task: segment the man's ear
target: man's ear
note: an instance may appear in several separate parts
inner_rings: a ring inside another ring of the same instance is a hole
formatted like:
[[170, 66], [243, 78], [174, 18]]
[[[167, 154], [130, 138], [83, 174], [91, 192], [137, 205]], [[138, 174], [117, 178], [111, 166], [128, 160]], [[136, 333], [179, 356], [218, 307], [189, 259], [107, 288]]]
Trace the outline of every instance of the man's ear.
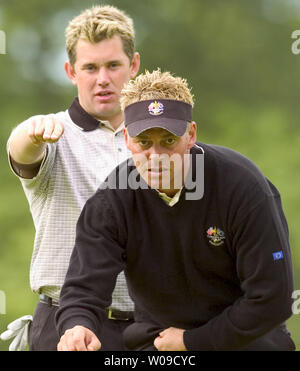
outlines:
[[132, 60], [130, 68], [131, 68], [130, 78], [132, 79], [135, 78], [139, 70], [140, 64], [140, 54], [137, 52], [135, 52], [135, 53]]
[[74, 68], [69, 61], [66, 61], [64, 65], [64, 68], [67, 75], [71, 81], [73, 85], [77, 86], [77, 82], [75, 70]]
[[125, 143], [128, 149], [128, 133], [126, 128], [124, 128], [123, 130], [124, 140], [125, 138]]
[[190, 149], [195, 145], [197, 138], [197, 126], [195, 122], [191, 122], [189, 125], [188, 136], [189, 134], [188, 148]]

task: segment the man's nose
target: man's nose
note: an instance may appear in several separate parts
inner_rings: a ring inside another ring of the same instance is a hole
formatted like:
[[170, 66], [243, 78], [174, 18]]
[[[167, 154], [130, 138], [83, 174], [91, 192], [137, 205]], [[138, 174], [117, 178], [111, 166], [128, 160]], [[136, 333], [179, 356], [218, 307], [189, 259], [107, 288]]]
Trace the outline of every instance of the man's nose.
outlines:
[[158, 144], [153, 144], [149, 149], [148, 147], [147, 154], [147, 158], [150, 159], [150, 158], [153, 159], [157, 158], [162, 155], [166, 153], [165, 149], [164, 149]]
[[103, 67], [99, 70], [97, 82], [98, 84], [99, 85], [103, 87], [107, 86], [109, 83], [109, 75], [107, 69], [104, 67]]

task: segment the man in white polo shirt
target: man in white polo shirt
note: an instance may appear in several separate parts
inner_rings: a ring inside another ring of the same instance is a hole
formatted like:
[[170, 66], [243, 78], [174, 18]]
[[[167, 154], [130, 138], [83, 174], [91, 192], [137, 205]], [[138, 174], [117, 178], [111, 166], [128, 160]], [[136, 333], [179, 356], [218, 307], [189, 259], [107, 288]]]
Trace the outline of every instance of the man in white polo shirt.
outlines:
[[[69, 60], [65, 64], [65, 70], [71, 81], [78, 89], [78, 96], [66, 111], [44, 116], [35, 116], [22, 123], [14, 129], [8, 141], [8, 149], [10, 165], [13, 171], [20, 179], [30, 206], [36, 231], [30, 273], [31, 290], [40, 294], [40, 300], [34, 314], [29, 336], [31, 350], [56, 350], [58, 339], [54, 323], [54, 316], [59, 304], [60, 291], [64, 281], [74, 243], [76, 223], [82, 208], [87, 200], [95, 191], [99, 185], [116, 166], [130, 155], [125, 145], [123, 134], [123, 114], [120, 108], [119, 97], [124, 84], [136, 76], [140, 63], [139, 55], [135, 50], [135, 40], [133, 22], [125, 13], [112, 6], [97, 6], [85, 11], [71, 21], [66, 30], [66, 44]], [[125, 350], [122, 340], [122, 332], [132, 319], [133, 304], [129, 298], [124, 277], [120, 275], [115, 289], [111, 306], [107, 311], [108, 319], [103, 332], [103, 350]]]

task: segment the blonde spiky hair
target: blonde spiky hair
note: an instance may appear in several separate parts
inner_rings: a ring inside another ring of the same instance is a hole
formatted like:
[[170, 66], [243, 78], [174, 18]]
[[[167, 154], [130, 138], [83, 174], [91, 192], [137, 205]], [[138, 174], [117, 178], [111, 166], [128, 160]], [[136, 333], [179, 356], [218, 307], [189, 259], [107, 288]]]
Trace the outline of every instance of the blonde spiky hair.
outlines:
[[120, 36], [123, 44], [123, 50], [131, 62], [135, 51], [135, 33], [132, 19], [124, 12], [115, 7], [107, 5], [108, 6], [95, 6], [86, 10], [72, 20], [70, 22], [65, 32], [66, 40], [66, 47], [70, 63], [74, 66], [76, 59], [76, 46], [79, 39], [83, 39], [92, 43], [96, 43], [102, 41], [102, 40], [111, 38], [116, 35]]
[[159, 99], [171, 99], [185, 102], [193, 106], [194, 105], [193, 96], [185, 79], [179, 77], [175, 77], [169, 72], [162, 72], [159, 68], [151, 73], [146, 70], [144, 74], [139, 75], [135, 80], [132, 80], [122, 89], [120, 102], [123, 110], [129, 105], [139, 101]]

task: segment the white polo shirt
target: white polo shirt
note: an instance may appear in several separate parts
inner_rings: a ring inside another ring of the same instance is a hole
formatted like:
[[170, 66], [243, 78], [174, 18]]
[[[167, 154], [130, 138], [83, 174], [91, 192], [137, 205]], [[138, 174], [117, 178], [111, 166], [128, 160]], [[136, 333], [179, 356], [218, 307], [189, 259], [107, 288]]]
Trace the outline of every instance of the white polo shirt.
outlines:
[[[57, 301], [67, 272], [70, 256], [74, 245], [76, 224], [81, 211], [86, 201], [96, 191], [100, 184], [117, 165], [124, 161], [131, 155], [126, 147], [122, 131], [123, 125], [115, 131], [110, 127], [109, 123], [101, 123], [84, 111], [76, 98], [68, 110], [53, 115], [64, 123], [64, 134], [57, 143], [47, 145], [47, 155], [41, 166], [37, 175], [31, 179], [24, 179], [21, 175], [22, 173], [15, 169], [10, 160], [10, 165], [14, 173], [19, 177], [28, 200], [36, 231], [30, 271], [30, 282], [33, 292], [44, 293]], [[120, 273], [113, 296], [112, 307], [121, 310], [133, 310], [133, 304], [129, 297], [124, 275]], [[9, 139], [7, 147], [9, 152]]]

